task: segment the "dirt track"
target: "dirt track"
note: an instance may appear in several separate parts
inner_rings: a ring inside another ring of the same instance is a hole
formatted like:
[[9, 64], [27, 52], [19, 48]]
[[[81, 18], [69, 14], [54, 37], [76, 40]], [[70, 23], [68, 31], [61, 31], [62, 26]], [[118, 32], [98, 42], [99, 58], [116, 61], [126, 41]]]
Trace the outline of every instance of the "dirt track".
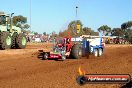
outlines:
[[[47, 60], [43, 61], [38, 59], [37, 56], [37, 51], [43, 49], [47, 50], [52, 47], [47, 44], [29, 44], [26, 49], [18, 50], [20, 49], [14, 50], [0, 50], [0, 88], [80, 88], [80, 87], [76, 82], [76, 78], [78, 75], [78, 69], [80, 65], [84, 70], [85, 70], [87, 74], [114, 74], [122, 73], [124, 74], [128, 74], [132, 75], [132, 46], [130, 45], [107, 45], [105, 51], [104, 55], [102, 57], [98, 58], [82, 59], [75, 60], [69, 59], [65, 61], [61, 61]], [[91, 84], [87, 85], [81, 86], [81, 88], [118, 88], [122, 85], [106, 84]]]

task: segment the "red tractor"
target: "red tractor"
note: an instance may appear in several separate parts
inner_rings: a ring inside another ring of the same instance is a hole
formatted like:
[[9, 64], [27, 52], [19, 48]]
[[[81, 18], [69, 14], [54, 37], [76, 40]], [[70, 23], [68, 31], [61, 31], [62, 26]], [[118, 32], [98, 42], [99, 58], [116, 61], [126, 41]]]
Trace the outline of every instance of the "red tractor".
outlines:
[[51, 52], [46, 52], [42, 50], [41, 51], [41, 55], [44, 57], [40, 58], [43, 60], [52, 58], [50, 59], [60, 59], [64, 60], [68, 57], [73, 57], [71, 58], [77, 59], [81, 57], [83, 53], [82, 51], [83, 49], [82, 50], [82, 45], [78, 42], [79, 43], [74, 43], [70, 40], [73, 38], [69, 38], [65, 37], [66, 38], [58, 39], [56, 43], [53, 47], [53, 51]]

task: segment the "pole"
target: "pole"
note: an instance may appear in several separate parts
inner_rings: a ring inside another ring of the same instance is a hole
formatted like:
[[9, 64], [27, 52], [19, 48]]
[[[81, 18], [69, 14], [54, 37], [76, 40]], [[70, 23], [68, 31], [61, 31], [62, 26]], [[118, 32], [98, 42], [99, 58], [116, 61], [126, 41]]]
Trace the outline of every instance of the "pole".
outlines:
[[12, 23], [13, 19], [14, 18], [12, 18], [14, 13], [11, 13], [10, 18], [10, 32], [13, 32], [12, 28], [13, 22]]
[[[76, 32], [75, 37], [77, 36], [77, 26], [78, 14], [78, 6], [76, 6], [76, 21], [75, 28]], [[75, 40], [76, 40], [76, 39], [75, 38]]]
[[76, 19], [77, 21], [78, 13], [78, 6], [76, 6]]

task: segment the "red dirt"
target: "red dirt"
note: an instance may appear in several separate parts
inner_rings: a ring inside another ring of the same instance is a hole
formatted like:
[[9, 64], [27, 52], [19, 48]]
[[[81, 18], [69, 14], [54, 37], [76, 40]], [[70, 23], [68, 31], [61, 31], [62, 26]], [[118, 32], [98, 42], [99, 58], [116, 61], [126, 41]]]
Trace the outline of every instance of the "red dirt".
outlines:
[[[128, 74], [132, 75], [132, 53], [131, 55], [132, 50], [132, 46], [130, 45], [106, 45], [105, 53], [102, 57], [96, 58], [91, 57], [88, 59], [77, 59], [79, 60], [68, 59], [65, 61], [44, 60], [38, 60], [37, 55], [38, 50], [45, 49], [43, 50], [48, 50], [52, 47], [51, 46], [50, 44], [28, 44], [27, 48], [25, 49], [18, 49], [4, 50], [0, 50], [0, 88], [80, 88], [80, 87], [76, 82], [76, 77], [79, 75], [78, 72], [79, 65], [80, 66], [85, 70], [87, 74], [120, 74], [120, 73], [124, 74]], [[122, 85], [114, 84], [90, 84], [82, 86], [84, 88], [118, 88]]]

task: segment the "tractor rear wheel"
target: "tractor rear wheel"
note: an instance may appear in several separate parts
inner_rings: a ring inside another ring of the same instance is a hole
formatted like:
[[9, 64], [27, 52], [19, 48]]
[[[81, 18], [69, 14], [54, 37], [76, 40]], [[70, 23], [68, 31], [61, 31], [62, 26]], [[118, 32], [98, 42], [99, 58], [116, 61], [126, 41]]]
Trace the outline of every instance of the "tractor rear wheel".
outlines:
[[11, 36], [9, 32], [1, 32], [0, 35], [0, 47], [2, 50], [9, 49], [11, 48], [12, 40]]
[[78, 59], [82, 57], [82, 48], [80, 44], [77, 44], [73, 45], [73, 46], [71, 50], [71, 57], [75, 59]]
[[18, 35], [17, 31], [16, 33], [15, 31], [12, 36], [12, 43], [11, 48], [16, 48], [16, 39]]
[[16, 39], [16, 44], [17, 48], [22, 49], [24, 49], [25, 48], [27, 44], [27, 40], [25, 34], [21, 33], [19, 34], [18, 35]]

